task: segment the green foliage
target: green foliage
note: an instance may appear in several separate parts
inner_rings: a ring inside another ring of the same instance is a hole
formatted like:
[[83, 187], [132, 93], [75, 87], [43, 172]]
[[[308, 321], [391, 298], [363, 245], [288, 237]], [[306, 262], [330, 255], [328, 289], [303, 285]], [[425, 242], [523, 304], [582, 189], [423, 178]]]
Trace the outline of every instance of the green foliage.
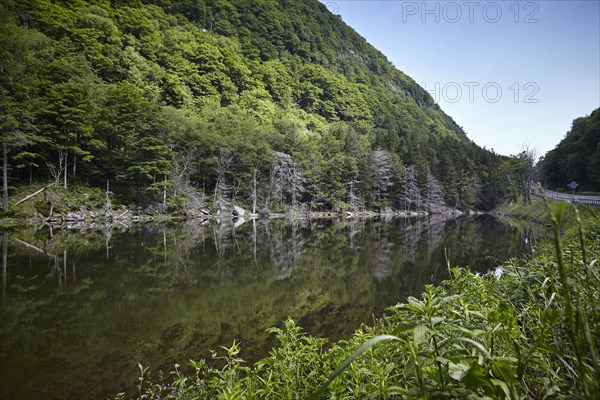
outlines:
[[[500, 158], [470, 142], [460, 127], [439, 109], [427, 92], [391, 65], [387, 59], [317, 0], [247, 1], [235, 0], [119, 2], [12, 0], [2, 5], [0, 103], [4, 117], [0, 121], [0, 133], [6, 146], [7, 178], [19, 184], [26, 178], [18, 170], [29, 168], [29, 181], [53, 178], [105, 187], [108, 179], [118, 200], [146, 207], [173, 207], [205, 201], [200, 193], [220, 193], [225, 204], [258, 202], [267, 211], [272, 204], [271, 163], [277, 152], [289, 154], [302, 169], [303, 190], [300, 196], [288, 196], [278, 208], [347, 209], [432, 209], [417, 202], [405, 202], [403, 168], [413, 165], [418, 169], [418, 192], [435, 193], [435, 205], [467, 209], [491, 209], [505, 198], [500, 181], [494, 173]], [[223, 153], [232, 159], [226, 171], [216, 172], [216, 159]], [[378, 150], [388, 155], [384, 164], [373, 161]], [[379, 175], [387, 186], [370, 184]]]
[[539, 166], [550, 187], [565, 190], [568, 183], [575, 181], [579, 184], [581, 190], [592, 191], [600, 191], [600, 109], [596, 109], [588, 116], [575, 119], [570, 130], [559, 144], [545, 155]]
[[39, 105], [39, 93], [40, 79], [39, 72], [44, 64], [50, 59], [49, 41], [43, 34], [18, 26], [11, 3], [0, 5], [0, 13], [2, 17], [0, 24], [0, 87], [0, 137], [2, 145], [3, 201], [3, 212], [8, 214], [8, 171], [11, 166], [9, 161], [15, 161], [18, 167], [26, 165], [32, 166], [36, 165], [35, 161], [42, 156], [38, 152], [27, 151], [26, 146], [36, 142], [43, 142], [34, 135], [38, 128], [35, 123], [35, 115], [36, 109]]

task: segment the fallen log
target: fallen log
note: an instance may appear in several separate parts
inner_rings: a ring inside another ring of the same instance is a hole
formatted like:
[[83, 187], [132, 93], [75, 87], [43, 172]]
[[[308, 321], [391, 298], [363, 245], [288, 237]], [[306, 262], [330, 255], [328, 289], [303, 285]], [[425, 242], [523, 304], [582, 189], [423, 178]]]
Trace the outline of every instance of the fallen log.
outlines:
[[47, 254], [45, 253], [47, 252], [42, 249], [23, 240], [16, 238], [15, 237], [15, 241], [16, 241], [24, 246], [35, 250], [44, 254]]
[[117, 216], [115, 219], [118, 220], [122, 219], [125, 215], [129, 213], [130, 211], [128, 208], [127, 210]]
[[29, 195], [15, 203], [15, 205], [18, 205], [26, 201], [40, 193], [55, 185], [55, 183], [52, 183], [48, 185]]

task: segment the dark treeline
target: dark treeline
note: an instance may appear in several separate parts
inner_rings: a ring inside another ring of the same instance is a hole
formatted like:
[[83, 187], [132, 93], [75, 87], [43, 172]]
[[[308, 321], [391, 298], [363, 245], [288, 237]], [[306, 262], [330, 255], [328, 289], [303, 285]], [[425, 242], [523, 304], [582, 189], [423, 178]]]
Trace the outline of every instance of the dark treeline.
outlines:
[[258, 212], [300, 210], [394, 210], [490, 209], [508, 196], [515, 196], [523, 186], [516, 177], [523, 168], [518, 157], [504, 158], [471, 142], [460, 127], [435, 104], [431, 96], [317, 0], [205, 0], [91, 1], [7, 0], [0, 4], [0, 131], [2, 146], [4, 212], [8, 212], [10, 186], [51, 181], [66, 187], [74, 183], [109, 188], [118, 202], [155, 210], [177, 212], [230, 206], [237, 201]]
[[539, 163], [539, 169], [545, 182], [551, 187], [561, 190], [568, 190], [567, 185], [574, 180], [580, 185], [579, 189], [586, 191], [600, 191], [600, 108], [595, 110], [588, 116], [575, 119], [570, 130], [562, 141], [553, 150], [549, 151]]

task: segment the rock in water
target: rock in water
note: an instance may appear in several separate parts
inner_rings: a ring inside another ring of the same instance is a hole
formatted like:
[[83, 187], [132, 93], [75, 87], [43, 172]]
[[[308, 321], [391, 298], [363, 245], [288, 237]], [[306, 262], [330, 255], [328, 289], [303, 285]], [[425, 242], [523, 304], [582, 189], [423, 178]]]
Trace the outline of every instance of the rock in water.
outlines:
[[244, 216], [247, 212], [246, 210], [236, 205], [234, 205], [233, 208], [233, 215], [238, 216]]

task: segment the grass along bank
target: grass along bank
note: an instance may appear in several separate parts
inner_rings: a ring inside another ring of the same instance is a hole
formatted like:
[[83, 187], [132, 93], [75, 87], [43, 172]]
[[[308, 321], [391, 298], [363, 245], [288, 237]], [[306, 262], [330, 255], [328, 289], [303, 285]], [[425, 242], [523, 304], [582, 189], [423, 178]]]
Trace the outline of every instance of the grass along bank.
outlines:
[[[502, 264], [502, 276], [474, 274], [463, 268], [451, 268], [452, 278], [437, 286], [428, 286], [419, 298], [409, 298], [406, 303], [391, 307], [385, 316], [357, 330], [350, 340], [327, 344], [327, 339], [308, 336], [291, 320], [286, 321], [284, 327], [270, 329], [280, 342], [266, 358], [250, 366], [238, 357], [239, 343], [215, 351], [212, 360], [190, 361], [191, 370], [177, 365], [169, 375], [160, 377], [141, 366], [136, 394], [119, 394], [116, 398], [156, 399], [160, 398], [183, 399], [209, 398], [226, 399], [447, 399], [598, 398], [600, 394], [600, 359], [598, 352], [600, 333], [600, 275], [598, 268], [600, 253], [600, 219], [592, 210], [578, 210], [565, 203], [548, 204], [547, 220], [553, 225], [554, 241], [538, 242], [533, 255], [510, 260]], [[325, 387], [333, 373], [361, 346], [363, 351]]]
[[[495, 211], [495, 214], [499, 216], [505, 216], [547, 225], [551, 224], [551, 219], [544, 202], [543, 198], [532, 197], [531, 202], [525, 202], [522, 198], [518, 198], [515, 202], [506, 202]], [[572, 222], [575, 215], [575, 207], [566, 207], [563, 212], [564, 214], [562, 224]]]

